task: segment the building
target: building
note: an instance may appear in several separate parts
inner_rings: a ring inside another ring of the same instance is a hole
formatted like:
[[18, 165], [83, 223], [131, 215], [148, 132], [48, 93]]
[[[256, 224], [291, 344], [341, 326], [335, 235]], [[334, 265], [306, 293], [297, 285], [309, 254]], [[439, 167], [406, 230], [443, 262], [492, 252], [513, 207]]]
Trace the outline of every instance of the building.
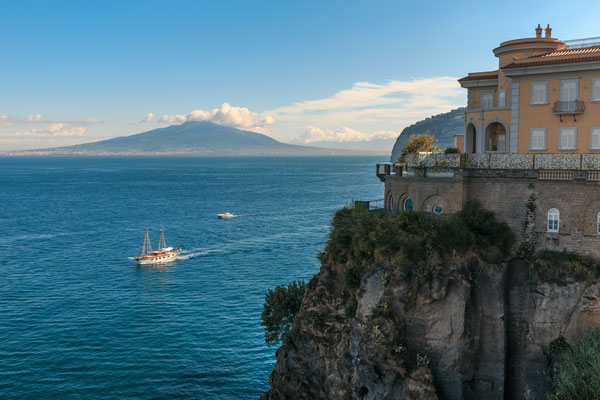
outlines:
[[468, 90], [468, 107], [465, 117], [465, 131], [463, 137], [457, 137], [457, 142], [465, 153], [589, 153], [600, 152], [600, 38], [587, 39], [564, 42], [551, 37], [551, 27], [547, 27], [542, 38], [542, 29], [538, 24], [535, 37], [506, 41], [492, 51], [498, 59], [498, 70], [470, 73], [458, 82]]
[[465, 134], [456, 138], [464, 154], [416, 154], [407, 156], [405, 164], [377, 164], [377, 175], [385, 184], [384, 208], [390, 212], [406, 210], [442, 215], [459, 212], [467, 201], [476, 201], [492, 211], [512, 228], [520, 242], [531, 242], [539, 249], [566, 250], [600, 257], [600, 40], [561, 41], [552, 37], [548, 26], [543, 37], [539, 24], [534, 38], [511, 40], [493, 50], [499, 61], [499, 70], [472, 73], [459, 81], [469, 91], [465, 122]]

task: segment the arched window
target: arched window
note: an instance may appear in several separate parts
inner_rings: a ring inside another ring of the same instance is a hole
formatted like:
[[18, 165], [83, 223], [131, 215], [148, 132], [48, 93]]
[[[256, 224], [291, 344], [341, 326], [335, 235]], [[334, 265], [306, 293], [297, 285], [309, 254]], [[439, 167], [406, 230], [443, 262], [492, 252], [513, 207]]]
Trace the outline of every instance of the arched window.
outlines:
[[557, 209], [553, 208], [548, 211], [548, 215], [547, 230], [549, 232], [559, 232], [560, 213]]
[[413, 202], [411, 198], [406, 198], [403, 203], [403, 210], [406, 211], [413, 211]]

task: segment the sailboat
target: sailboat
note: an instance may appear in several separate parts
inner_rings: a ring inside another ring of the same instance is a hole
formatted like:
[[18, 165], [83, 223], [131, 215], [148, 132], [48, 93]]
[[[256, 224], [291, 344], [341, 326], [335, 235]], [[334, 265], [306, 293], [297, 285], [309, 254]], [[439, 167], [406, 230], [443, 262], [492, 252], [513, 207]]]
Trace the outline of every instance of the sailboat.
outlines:
[[158, 250], [153, 251], [152, 249], [147, 226], [146, 229], [145, 237], [141, 255], [133, 257], [128, 258], [134, 260], [140, 265], [153, 264], [160, 264], [172, 262], [176, 259], [178, 253], [182, 251], [180, 246], [176, 251], [171, 247], [167, 247], [164, 235], [164, 228], [161, 224], [161, 234], [158, 246]]

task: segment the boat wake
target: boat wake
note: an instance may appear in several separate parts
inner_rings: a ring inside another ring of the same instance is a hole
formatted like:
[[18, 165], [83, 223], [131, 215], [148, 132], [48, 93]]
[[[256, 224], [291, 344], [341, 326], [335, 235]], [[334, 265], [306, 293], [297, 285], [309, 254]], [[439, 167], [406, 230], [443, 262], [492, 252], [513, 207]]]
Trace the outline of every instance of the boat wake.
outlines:
[[213, 249], [195, 248], [197, 249], [186, 250], [182, 251], [177, 257], [178, 260], [185, 260], [197, 257], [214, 253], [222, 252], [224, 250], [217, 249]]

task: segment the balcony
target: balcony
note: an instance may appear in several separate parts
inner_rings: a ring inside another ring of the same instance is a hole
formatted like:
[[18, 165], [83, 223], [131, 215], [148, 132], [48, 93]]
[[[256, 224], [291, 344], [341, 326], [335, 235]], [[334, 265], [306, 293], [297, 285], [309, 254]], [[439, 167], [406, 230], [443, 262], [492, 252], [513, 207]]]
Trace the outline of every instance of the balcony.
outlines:
[[562, 115], [574, 115], [574, 121], [575, 119], [575, 115], [583, 113], [585, 109], [584, 101], [564, 101], [560, 102], [555, 102], [553, 110], [554, 114], [560, 115], [562, 123]]

